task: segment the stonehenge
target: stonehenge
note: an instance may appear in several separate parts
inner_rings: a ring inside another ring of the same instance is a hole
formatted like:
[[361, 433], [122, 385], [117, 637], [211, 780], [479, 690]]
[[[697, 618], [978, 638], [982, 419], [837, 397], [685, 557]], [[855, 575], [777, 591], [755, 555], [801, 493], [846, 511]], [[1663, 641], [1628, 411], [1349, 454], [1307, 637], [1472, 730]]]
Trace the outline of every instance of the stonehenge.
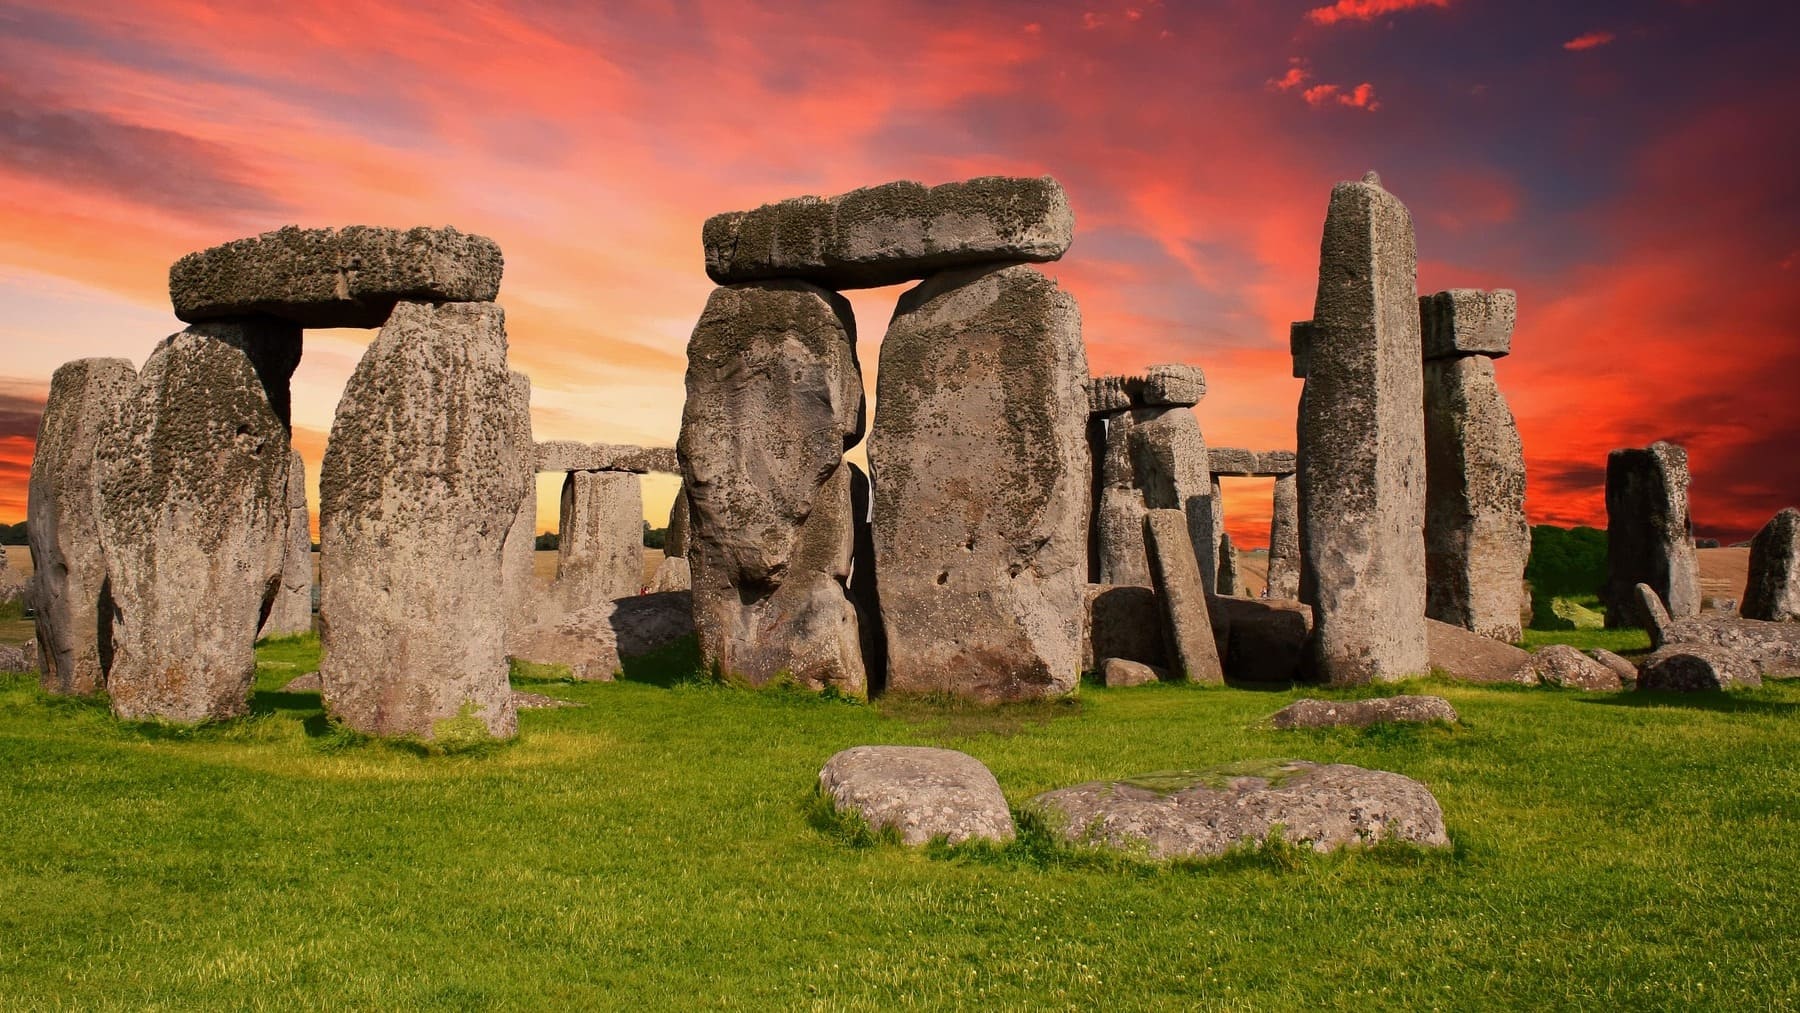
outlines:
[[1220, 585], [1217, 594], [1235, 594], [1242, 590], [1237, 579], [1239, 571], [1224, 530], [1222, 499], [1217, 491], [1222, 477], [1257, 477], [1275, 479], [1268, 550], [1266, 598], [1291, 600], [1298, 598], [1301, 566], [1298, 530], [1298, 501], [1296, 485], [1297, 457], [1295, 452], [1282, 450], [1256, 451], [1232, 447], [1218, 447], [1209, 449], [1208, 458], [1214, 487], [1215, 527], [1218, 533], [1217, 557], [1221, 576], [1229, 569], [1232, 576], [1231, 587]]
[[1607, 459], [1605, 494], [1607, 514], [1607, 578], [1601, 594], [1607, 628], [1634, 626], [1638, 612], [1636, 586], [1642, 582], [1653, 590], [1671, 616], [1678, 619], [1700, 613], [1699, 576], [1688, 506], [1689, 471], [1686, 450], [1661, 440], [1646, 448], [1614, 450]]
[[1514, 292], [1455, 289], [1419, 298], [1422, 334], [1426, 457], [1426, 616], [1509, 643], [1520, 640], [1524, 571], [1531, 547], [1524, 507], [1526, 477], [1523, 449], [1511, 411], [1496, 382], [1493, 360], [1509, 352], [1516, 302]]
[[1408, 210], [1369, 173], [1359, 182], [1340, 182], [1332, 191], [1322, 242], [1318, 291], [1304, 352], [1306, 373], [1297, 426], [1302, 559], [1316, 614], [1312, 653], [1319, 676], [1332, 685], [1395, 680], [1426, 673], [1424, 521], [1425, 497], [1422, 356], [1413, 229]]
[[1089, 435], [1092, 497], [1090, 516], [1090, 578], [1100, 583], [1143, 586], [1149, 583], [1149, 564], [1144, 541], [1144, 517], [1150, 509], [1179, 509], [1188, 517], [1190, 539], [1206, 587], [1211, 591], [1216, 572], [1215, 485], [1208, 474], [1208, 450], [1193, 409], [1205, 393], [1204, 373], [1195, 366], [1171, 364], [1150, 367], [1142, 377], [1108, 376], [1089, 381]]

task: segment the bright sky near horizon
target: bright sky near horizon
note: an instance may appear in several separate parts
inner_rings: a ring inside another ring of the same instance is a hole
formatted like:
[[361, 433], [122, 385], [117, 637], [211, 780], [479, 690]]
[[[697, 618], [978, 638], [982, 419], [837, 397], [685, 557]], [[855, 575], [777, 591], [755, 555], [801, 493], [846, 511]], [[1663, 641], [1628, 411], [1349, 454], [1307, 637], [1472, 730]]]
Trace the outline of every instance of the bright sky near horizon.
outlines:
[[[1067, 188], [1078, 219], [1075, 247], [1048, 271], [1079, 299], [1094, 374], [1177, 360], [1205, 368], [1211, 392], [1196, 411], [1210, 444], [1291, 448], [1299, 383], [1290, 377], [1286, 324], [1310, 315], [1329, 188], [1374, 167], [1415, 216], [1421, 293], [1459, 285], [1519, 290], [1514, 353], [1497, 367], [1525, 441], [1533, 522], [1604, 524], [1602, 482], [1607, 451], [1669, 438], [1689, 448], [1697, 530], [1736, 541], [1800, 498], [1800, 173], [1799, 15], [1791, 4], [1648, 0], [1524, 6], [1489, 0], [1336, 0], [1126, 3], [694, 0], [592, 4], [345, 2], [217, 4], [185, 0], [0, 0], [0, 521], [22, 519], [36, 421], [52, 370], [70, 358], [119, 355], [138, 363], [178, 325], [167, 307], [167, 268], [180, 254], [283, 225], [455, 225], [501, 244], [512, 366], [532, 375], [537, 438], [672, 445], [680, 423], [685, 341], [711, 287], [701, 267], [700, 224], [711, 213], [908, 177], [932, 183], [984, 174], [1054, 174]], [[333, 410], [369, 332], [313, 331], [295, 382], [295, 439], [314, 481]], [[1234, 540], [1266, 543], [1269, 484], [1227, 480], [1227, 513]], [[852, 293], [868, 385], [898, 289]], [[649, 480], [646, 514], [665, 516], [675, 481]], [[556, 478], [540, 486], [540, 528], [555, 528]]]

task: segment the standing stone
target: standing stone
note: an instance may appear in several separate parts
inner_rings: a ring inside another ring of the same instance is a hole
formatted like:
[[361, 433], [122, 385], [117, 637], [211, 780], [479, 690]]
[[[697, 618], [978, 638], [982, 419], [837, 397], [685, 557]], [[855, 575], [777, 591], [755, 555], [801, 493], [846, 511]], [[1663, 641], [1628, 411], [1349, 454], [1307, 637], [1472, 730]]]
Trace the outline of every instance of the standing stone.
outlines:
[[105, 561], [101, 544], [94, 482], [95, 447], [121, 405], [135, 394], [137, 374], [124, 359], [79, 359], [59, 367], [54, 373], [39, 426], [28, 489], [27, 526], [34, 569], [33, 602], [42, 687], [50, 693], [88, 695], [103, 689], [111, 639]]
[[1306, 356], [1306, 380], [1298, 423], [1299, 491], [1302, 507], [1302, 551], [1318, 613], [1313, 642], [1318, 672], [1328, 683], [1340, 685], [1393, 680], [1426, 673], [1424, 521], [1425, 517], [1425, 454], [1420, 322], [1416, 289], [1416, 258], [1411, 215], [1370, 173], [1362, 182], [1341, 182], [1333, 190], [1322, 240], [1320, 278]]
[[534, 574], [537, 510], [536, 453], [531, 420], [531, 380], [526, 374], [514, 371], [509, 373], [508, 397], [509, 447], [517, 460], [514, 466], [521, 481], [517, 490], [517, 506], [503, 544], [501, 593], [509, 643], [536, 619], [538, 590]]
[[1234, 596], [1243, 592], [1240, 583], [1240, 562], [1238, 550], [1227, 532], [1221, 532], [1219, 536], [1218, 549], [1218, 567], [1216, 585], [1216, 594], [1223, 596]]
[[1268, 590], [1267, 597], [1271, 599], [1295, 599], [1299, 596], [1300, 573], [1300, 558], [1298, 524], [1298, 496], [1296, 475], [1290, 473], [1276, 476], [1273, 491], [1273, 508], [1270, 533], [1267, 582]]
[[502, 597], [504, 544], [518, 512], [527, 456], [512, 444], [516, 415], [502, 309], [493, 303], [400, 303], [359, 362], [338, 404], [321, 471], [321, 674], [325, 706], [336, 719], [362, 733], [432, 739], [441, 734], [465, 734], [473, 721], [498, 738], [516, 733], [516, 715], [508, 682]]
[[1185, 513], [1172, 510], [1152, 510], [1146, 515], [1145, 526], [1155, 591], [1162, 606], [1169, 656], [1174, 667], [1188, 681], [1206, 684], [1223, 684], [1223, 671], [1210, 617], [1206, 591], [1188, 539]]
[[705, 661], [724, 676], [760, 686], [781, 677], [811, 689], [865, 696], [867, 682], [856, 610], [846, 593], [854, 546], [850, 478], [841, 456], [863, 433], [864, 405], [851, 308], [841, 296], [803, 282], [771, 282], [718, 288], [712, 294], [688, 344], [687, 395], [678, 450], [690, 513], [687, 553], [692, 574], [694, 621]]
[[280, 585], [258, 637], [279, 637], [310, 633], [312, 629], [312, 604], [313, 576], [310, 523], [306, 495], [304, 461], [297, 451], [291, 450], [287, 492], [286, 538]]
[[1208, 451], [1191, 406], [1141, 408], [1107, 416], [1096, 541], [1099, 563], [1098, 582], [1122, 585], [1148, 585], [1149, 566], [1143, 540], [1143, 517], [1149, 509], [1181, 509], [1186, 513], [1201, 572], [1209, 578], [1214, 571], [1215, 485], [1208, 473]]
[[302, 341], [299, 326], [263, 319], [197, 324], [161, 343], [147, 360], [134, 391], [124, 400], [114, 426], [96, 445], [95, 462], [100, 531], [112, 601], [112, 660], [106, 680], [113, 711], [120, 718], [197, 722], [246, 714], [255, 666], [254, 640], [281, 580], [288, 524], [289, 430], [281, 412]]
[[561, 495], [558, 565], [553, 595], [564, 609], [576, 610], [637, 594], [641, 589], [644, 563], [642, 547], [643, 515], [640, 475], [628, 472], [606, 471], [575, 471], [566, 475]]
[[891, 690], [913, 693], [944, 691], [984, 701], [1058, 696], [1075, 688], [1080, 664], [1089, 481], [1084, 435], [1087, 372], [1078, 306], [1052, 279], [1025, 265], [946, 271], [902, 295], [882, 345], [875, 425], [868, 449], [875, 487], [874, 531]]
[[1751, 543], [1748, 580], [1740, 612], [1744, 618], [1781, 622], [1800, 622], [1800, 510], [1790, 507], [1779, 512], [1759, 532]]
[[1493, 360], [1483, 354], [1431, 359], [1424, 363], [1427, 482], [1426, 544], [1427, 616], [1509, 643], [1520, 640], [1524, 571], [1530, 550], [1530, 533], [1524, 509], [1526, 477], [1522, 446], [1513, 416], [1496, 382]]
[[678, 489], [671, 507], [664, 542], [664, 556], [671, 558], [687, 556], [690, 510], [684, 485]]
[[1608, 517], [1608, 578], [1601, 592], [1608, 629], [1631, 625], [1637, 611], [1635, 585], [1645, 583], [1660, 597], [1671, 617], [1680, 618], [1698, 614], [1700, 607], [1699, 579], [1688, 506], [1689, 473], [1685, 449], [1661, 440], [1644, 449], [1617, 449], [1608, 456], [1605, 494]]

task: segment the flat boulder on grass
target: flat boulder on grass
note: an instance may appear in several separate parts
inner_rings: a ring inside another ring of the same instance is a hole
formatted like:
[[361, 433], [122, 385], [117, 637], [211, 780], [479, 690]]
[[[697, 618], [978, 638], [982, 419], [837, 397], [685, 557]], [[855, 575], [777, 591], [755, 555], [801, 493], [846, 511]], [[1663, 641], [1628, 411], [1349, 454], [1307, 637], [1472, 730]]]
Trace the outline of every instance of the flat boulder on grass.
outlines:
[[1648, 656], [1640, 669], [1637, 689], [1684, 692], [1719, 691], [1761, 687], [1762, 678], [1752, 660], [1739, 653], [1715, 645], [1682, 643], [1665, 645]]
[[1589, 651], [1588, 656], [1617, 674], [1621, 682], [1622, 688], [1634, 688], [1638, 678], [1638, 669], [1634, 663], [1611, 651], [1596, 648]]
[[1006, 842], [1016, 835], [1009, 807], [994, 776], [981, 762], [961, 752], [937, 748], [893, 746], [858, 746], [836, 753], [823, 767], [818, 778], [821, 792], [830, 797], [839, 810], [855, 811], [874, 829], [894, 828], [905, 844], [918, 845], [942, 836], [952, 845], [975, 839]]
[[1353, 701], [1299, 700], [1273, 715], [1271, 721], [1277, 729], [1338, 727], [1365, 727], [1379, 723], [1428, 723], [1435, 722], [1456, 723], [1458, 714], [1449, 702], [1441, 697], [1421, 695], [1400, 695], [1389, 697]]
[[1147, 664], [1122, 658], [1107, 658], [1101, 664], [1100, 671], [1104, 685], [1111, 688], [1139, 686], [1159, 682], [1165, 677], [1164, 671]]
[[1113, 848], [1156, 860], [1217, 857], [1239, 847], [1260, 845], [1279, 829], [1286, 840], [1322, 852], [1389, 839], [1438, 848], [1449, 844], [1439, 803], [1425, 785], [1399, 774], [1339, 764], [1324, 765], [1290, 759], [1223, 766], [1199, 771], [1166, 771], [1115, 781], [1098, 781], [1045, 793], [1034, 800], [1067, 842]]
[[1540, 684], [1589, 691], [1617, 691], [1623, 688], [1623, 680], [1620, 672], [1568, 645], [1554, 644], [1538, 650], [1533, 656], [1533, 670]]
[[1535, 686], [1538, 678], [1533, 668], [1532, 656], [1524, 650], [1453, 625], [1426, 618], [1427, 646], [1430, 667], [1460, 681], [1479, 683], [1506, 683]]

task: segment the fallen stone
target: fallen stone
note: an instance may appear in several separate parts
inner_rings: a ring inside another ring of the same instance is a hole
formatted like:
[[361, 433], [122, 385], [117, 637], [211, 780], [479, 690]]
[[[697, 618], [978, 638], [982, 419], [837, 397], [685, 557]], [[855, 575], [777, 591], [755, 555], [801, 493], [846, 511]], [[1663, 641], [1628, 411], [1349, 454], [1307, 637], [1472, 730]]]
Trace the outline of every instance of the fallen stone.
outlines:
[[1442, 697], [1422, 695], [1400, 695], [1390, 697], [1353, 701], [1299, 700], [1273, 715], [1270, 720], [1277, 729], [1340, 727], [1365, 727], [1379, 723], [1457, 723], [1458, 716], [1452, 705]]
[[1532, 544], [1525, 512], [1526, 473], [1522, 445], [1513, 416], [1497, 384], [1492, 360], [1483, 354], [1443, 359], [1428, 359], [1424, 364], [1426, 463], [1425, 555], [1428, 617], [1465, 628], [1508, 644], [1519, 640], [1524, 571]]
[[1141, 380], [1127, 386], [1134, 404], [1149, 407], [1192, 407], [1204, 399], [1207, 389], [1205, 376], [1201, 367], [1184, 364], [1163, 364], [1150, 366]]
[[1131, 687], [1154, 683], [1164, 679], [1168, 676], [1165, 671], [1143, 663], [1120, 658], [1107, 658], [1099, 665], [1103, 684], [1109, 688]]
[[35, 611], [36, 642], [41, 645], [41, 683], [46, 693], [88, 695], [104, 688], [106, 663], [110, 661], [110, 609], [95, 492], [95, 447], [122, 403], [135, 395], [137, 375], [125, 359], [79, 359], [60, 366], [54, 373], [38, 428], [28, 487], [27, 529], [34, 568], [31, 603]]
[[861, 697], [868, 691], [858, 616], [845, 588], [855, 550], [849, 474], [842, 464], [843, 452], [860, 440], [864, 423], [864, 400], [850, 306], [842, 296], [802, 282], [772, 282], [715, 289], [688, 345], [687, 394], [678, 448], [690, 512], [687, 554], [691, 571], [695, 620], [704, 659], [724, 676], [760, 686], [782, 676], [803, 687]]
[[643, 552], [642, 544], [643, 516], [640, 476], [629, 472], [567, 472], [561, 495], [557, 571], [551, 594], [568, 610], [576, 610], [635, 594], [642, 590]]
[[1595, 692], [1620, 691], [1624, 686], [1620, 673], [1609, 665], [1593, 658], [1568, 645], [1554, 644], [1542, 648], [1533, 654], [1533, 669], [1539, 684]]
[[1645, 449], [1617, 449], [1608, 456], [1606, 482], [1608, 525], [1608, 577], [1601, 594], [1608, 629], [1627, 626], [1637, 611], [1635, 586], [1640, 583], [1650, 585], [1673, 618], [1691, 617], [1700, 611], [1699, 579], [1688, 506], [1689, 472], [1685, 449], [1660, 440]]
[[1158, 667], [1169, 665], [1161, 606], [1153, 589], [1146, 586], [1127, 586], [1088, 584], [1084, 593], [1086, 618], [1082, 650], [1083, 671], [1100, 671], [1100, 662], [1108, 658], [1120, 658]]
[[1026, 265], [942, 273], [902, 295], [881, 348], [877, 411], [868, 451], [875, 483], [874, 532], [890, 691], [917, 693], [942, 691], [982, 701], [1060, 696], [1074, 689], [1078, 678], [1082, 596], [1088, 569], [1086, 527], [1090, 475], [1085, 433], [1087, 368], [1077, 305], [1052, 280]]
[[537, 472], [605, 471], [680, 474], [676, 449], [568, 441], [546, 441], [535, 444]]
[[1112, 782], [1092, 782], [1039, 795], [1032, 804], [1043, 809], [1069, 843], [1114, 848], [1155, 860], [1216, 857], [1238, 848], [1258, 847], [1275, 834], [1317, 852], [1392, 840], [1439, 848], [1449, 844], [1438, 802], [1424, 785], [1402, 775], [1339, 764], [1323, 765], [1300, 761], [1269, 761], [1196, 771], [1165, 771]]
[[1593, 649], [1588, 652], [1589, 657], [1611, 670], [1620, 680], [1621, 688], [1629, 689], [1635, 687], [1638, 675], [1637, 667], [1630, 661], [1613, 652], [1602, 649]]
[[1012, 840], [1016, 833], [1010, 811], [996, 779], [981, 762], [963, 753], [945, 749], [897, 746], [857, 746], [837, 753], [824, 765], [819, 776], [819, 790], [841, 810], [852, 810], [876, 830], [893, 828], [907, 845], [921, 845], [941, 836], [951, 845], [977, 839], [1002, 843]]
[[498, 739], [517, 733], [506, 659], [507, 621], [502, 590], [504, 544], [515, 522], [529, 457], [511, 442], [517, 429], [503, 313], [492, 303], [398, 303], [348, 381], [339, 404], [321, 468], [321, 669], [324, 703], [333, 718], [367, 735], [436, 737], [439, 724], [471, 715]]
[[1291, 473], [1277, 476], [1274, 483], [1267, 575], [1267, 597], [1271, 599], [1295, 599], [1299, 597], [1301, 559], [1300, 555], [1297, 477]]
[[1777, 622], [1800, 622], [1800, 510], [1790, 507], [1778, 512], [1756, 535], [1751, 544], [1748, 579], [1741, 609], [1742, 616], [1747, 619]]
[[578, 708], [588, 706], [583, 703], [514, 689], [512, 693], [512, 699], [515, 710], [541, 709]]
[[1653, 646], [1659, 647], [1667, 643], [1714, 645], [1746, 658], [1764, 678], [1786, 678], [1800, 676], [1800, 624], [1767, 622], [1740, 618], [1720, 613], [1703, 613], [1697, 616], [1667, 621], [1659, 638], [1653, 635]]
[[359, 226], [336, 229], [302, 229], [292, 226], [184, 256], [170, 268], [170, 294], [176, 316], [186, 322], [267, 314], [314, 328], [381, 327], [397, 302], [492, 302], [497, 296], [504, 264], [500, 249], [491, 239], [454, 230], [420, 227], [407, 230]]
[[312, 632], [313, 576], [310, 521], [306, 496], [305, 464], [298, 452], [290, 450], [290, 464], [287, 485], [286, 535], [280, 585], [258, 634], [259, 638], [298, 635]]
[[283, 686], [281, 691], [285, 693], [316, 692], [322, 692], [322, 680], [320, 675], [316, 670], [299, 676], [289, 681]]
[[29, 672], [39, 669], [39, 654], [36, 644], [36, 640], [32, 639], [18, 645], [0, 644], [0, 672]]
[[1516, 317], [1516, 293], [1511, 290], [1452, 289], [1419, 298], [1424, 357], [1427, 361], [1471, 355], [1496, 358], [1508, 355]]
[[1318, 674], [1330, 685], [1396, 680], [1425, 673], [1429, 663], [1425, 629], [1425, 501], [1423, 391], [1413, 226], [1407, 208], [1375, 182], [1340, 182], [1333, 190], [1322, 241], [1320, 271], [1298, 427], [1299, 480], [1304, 568], [1318, 616], [1312, 640]]
[[121, 718], [193, 723], [247, 714], [255, 661], [253, 645], [266, 608], [280, 585], [288, 521], [289, 429], [277, 404], [286, 407], [288, 380], [299, 357], [300, 328], [266, 318], [258, 321], [198, 323], [160, 343], [146, 361], [135, 388], [124, 397], [114, 421], [96, 442], [94, 464], [100, 535], [113, 607], [107, 687], [113, 713]]
[[1711, 644], [1673, 643], [1658, 649], [1645, 659], [1639, 671], [1638, 690], [1687, 692], [1716, 691], [1761, 687], [1762, 679], [1751, 660], [1734, 651]]
[[633, 596], [572, 611], [561, 611], [551, 606], [515, 640], [510, 656], [522, 661], [568, 666], [572, 678], [581, 681], [612, 681], [628, 659], [653, 652], [695, 632], [691, 594], [686, 590]]
[[799, 279], [832, 289], [878, 287], [922, 279], [942, 271], [1001, 262], [1044, 262], [1059, 259], [1073, 241], [1073, 217], [1061, 185], [1049, 178], [984, 177], [928, 188], [916, 182], [892, 182], [829, 198], [799, 197], [749, 211], [715, 215], [704, 224], [703, 238], [708, 276], [721, 285], [779, 279]]
[[1523, 685], [1536, 685], [1537, 677], [1530, 654], [1516, 647], [1493, 640], [1462, 628], [1432, 620], [1426, 620], [1430, 668], [1460, 681], [1480, 683], [1509, 683]]
[[1149, 510], [1145, 520], [1145, 535], [1155, 591], [1163, 609], [1164, 629], [1173, 670], [1184, 680], [1205, 684], [1223, 684], [1224, 671], [1214, 637], [1206, 593], [1187, 533], [1187, 516], [1179, 510]]

